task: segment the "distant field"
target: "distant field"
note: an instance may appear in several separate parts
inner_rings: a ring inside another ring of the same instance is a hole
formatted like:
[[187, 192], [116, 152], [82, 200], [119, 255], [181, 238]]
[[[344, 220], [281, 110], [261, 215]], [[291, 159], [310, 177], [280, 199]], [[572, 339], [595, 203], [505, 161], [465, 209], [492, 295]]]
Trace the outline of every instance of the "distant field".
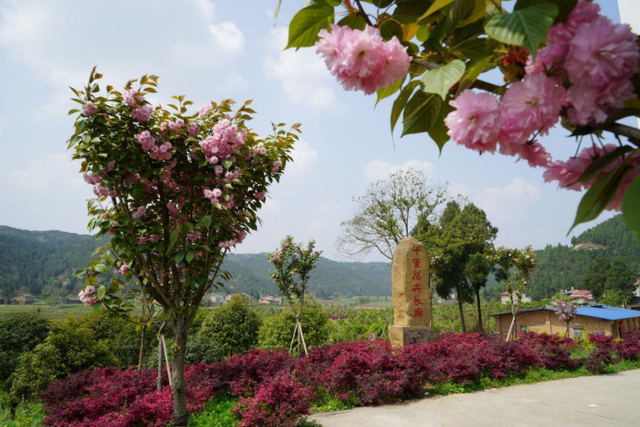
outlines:
[[93, 311], [93, 309], [80, 304], [76, 305], [72, 304], [68, 305], [39, 305], [0, 305], [0, 316], [5, 316], [20, 313], [27, 313], [38, 314], [50, 320], [61, 320], [70, 315], [77, 317], [87, 314]]

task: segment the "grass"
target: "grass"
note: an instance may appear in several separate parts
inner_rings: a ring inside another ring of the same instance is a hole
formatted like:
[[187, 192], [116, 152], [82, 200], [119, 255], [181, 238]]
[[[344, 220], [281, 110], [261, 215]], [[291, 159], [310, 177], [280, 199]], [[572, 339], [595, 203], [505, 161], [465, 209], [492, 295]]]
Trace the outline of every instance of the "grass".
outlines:
[[225, 394], [221, 394], [216, 396], [207, 402], [205, 409], [192, 417], [189, 423], [189, 427], [234, 427], [238, 422], [238, 418], [233, 415], [230, 411], [238, 400], [239, 399]]
[[42, 404], [38, 402], [20, 404], [17, 409], [15, 418], [11, 419], [9, 399], [8, 394], [5, 392], [0, 394], [0, 427], [39, 427], [44, 419], [45, 415], [42, 409]]

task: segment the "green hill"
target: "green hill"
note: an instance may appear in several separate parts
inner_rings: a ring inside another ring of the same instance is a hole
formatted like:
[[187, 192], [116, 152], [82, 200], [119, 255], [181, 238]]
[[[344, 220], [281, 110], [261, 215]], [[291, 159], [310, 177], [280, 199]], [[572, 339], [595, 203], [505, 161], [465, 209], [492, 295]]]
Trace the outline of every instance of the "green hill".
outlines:
[[[105, 240], [98, 241], [91, 236], [55, 231], [29, 231], [0, 226], [0, 295], [12, 295], [23, 292], [42, 297], [56, 297], [69, 294], [77, 294], [82, 284], [79, 279], [72, 277], [73, 271], [86, 267], [95, 248], [103, 244]], [[336, 296], [391, 296], [390, 271], [390, 264], [377, 262], [372, 263], [339, 262], [320, 257], [308, 288], [320, 298]], [[245, 292], [253, 295], [264, 294], [278, 295], [278, 289], [269, 276], [271, 266], [267, 259], [267, 255], [263, 254], [230, 254], [226, 260], [222, 268], [231, 272], [233, 277], [225, 286], [227, 292]]]
[[576, 237], [572, 238], [572, 246], [559, 245], [555, 246], [549, 245], [543, 249], [537, 251], [537, 265], [532, 274], [528, 294], [535, 299], [539, 299], [551, 297], [559, 290], [573, 288], [581, 288], [585, 273], [598, 255], [604, 255], [610, 262], [616, 258], [622, 259], [636, 273], [640, 272], [640, 245], [634, 234], [626, 225], [621, 214], [587, 230]]

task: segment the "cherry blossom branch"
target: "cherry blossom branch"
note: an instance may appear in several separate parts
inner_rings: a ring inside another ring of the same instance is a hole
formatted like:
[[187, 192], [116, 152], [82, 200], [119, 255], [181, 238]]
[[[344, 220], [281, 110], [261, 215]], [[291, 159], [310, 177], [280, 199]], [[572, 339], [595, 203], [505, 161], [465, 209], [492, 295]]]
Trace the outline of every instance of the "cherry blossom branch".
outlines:
[[[640, 129], [635, 128], [630, 126], [618, 123], [614, 123], [604, 127], [603, 130], [610, 132], [616, 135], [621, 135], [627, 137], [630, 142], [640, 148]], [[476, 80], [470, 87], [495, 93], [502, 87], [482, 80]], [[414, 58], [412, 62], [425, 67], [429, 70], [442, 67], [442, 64], [432, 61], [426, 61], [418, 60]]]
[[355, 0], [356, 3], [358, 7], [360, 15], [362, 15], [362, 16], [367, 24], [368, 25], [374, 27], [376, 26], [370, 21], [369, 17], [366, 13], [362, 5], [360, 0]]

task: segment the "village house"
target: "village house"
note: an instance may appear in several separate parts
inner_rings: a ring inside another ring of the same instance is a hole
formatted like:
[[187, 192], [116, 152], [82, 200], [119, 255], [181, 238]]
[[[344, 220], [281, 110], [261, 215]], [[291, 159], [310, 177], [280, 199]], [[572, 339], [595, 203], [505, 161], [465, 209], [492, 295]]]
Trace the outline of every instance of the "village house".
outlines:
[[[500, 294], [500, 300], [501, 304], [507, 304], [511, 302], [509, 293], [505, 291]], [[521, 302], [523, 303], [530, 302], [532, 301], [530, 297], [528, 297], [523, 292]]]
[[[592, 334], [601, 334], [618, 338], [624, 335], [624, 329], [640, 328], [640, 312], [632, 310], [606, 306], [598, 304], [577, 307], [575, 319], [570, 323], [570, 335], [577, 339], [583, 337], [585, 333]], [[560, 320], [552, 308], [543, 307], [529, 310], [522, 310], [516, 317], [516, 331], [527, 332], [531, 331], [539, 333], [558, 334], [564, 335], [567, 327], [566, 322]], [[512, 320], [512, 316], [510, 312], [490, 315], [495, 318], [497, 331], [502, 339], [506, 339]]]
[[9, 297], [4, 296], [0, 296], [0, 305], [10, 305], [11, 303], [11, 298]]
[[284, 299], [280, 297], [266, 296], [259, 301], [260, 304], [273, 305], [277, 305], [282, 304], [283, 300]]
[[590, 290], [579, 290], [572, 287], [570, 290], [562, 292], [563, 294], [573, 299], [576, 304], [582, 304], [591, 302], [595, 301]]
[[12, 299], [12, 304], [27, 305], [31, 305], [34, 303], [34, 299], [32, 295], [26, 294], [22, 294], [17, 296]]

